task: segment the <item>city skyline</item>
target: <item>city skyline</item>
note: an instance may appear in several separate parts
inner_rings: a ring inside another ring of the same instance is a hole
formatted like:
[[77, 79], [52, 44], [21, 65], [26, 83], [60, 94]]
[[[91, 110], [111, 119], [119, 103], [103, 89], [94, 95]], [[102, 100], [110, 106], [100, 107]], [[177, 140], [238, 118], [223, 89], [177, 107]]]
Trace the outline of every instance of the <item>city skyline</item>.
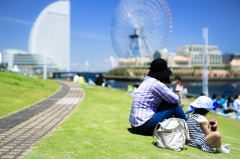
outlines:
[[[209, 33], [209, 45], [217, 45], [219, 49], [223, 53], [234, 52], [240, 52], [239, 41], [240, 43], [240, 31], [239, 27], [240, 21], [238, 17], [240, 13], [239, 9], [240, 5], [240, 1], [236, 0], [225, 1], [223, 0], [214, 0], [210, 1], [204, 0], [181, 0], [177, 1], [171, 0], [167, 0], [172, 13], [173, 21], [173, 31], [167, 48], [169, 52], [176, 52], [177, 46], [192, 45], [196, 44], [199, 45], [203, 45], [202, 32], [202, 27], [208, 27]], [[85, 71], [85, 63], [87, 60], [89, 64], [88, 71], [107, 71], [111, 69], [110, 56], [118, 58], [112, 45], [110, 32], [111, 30], [111, 22], [116, 8], [121, 0], [105, 0], [99, 1], [95, 0], [81, 1], [71, 0], [70, 24], [70, 38], [70, 60], [71, 66], [70, 70], [75, 71]], [[56, 0], [49, 0], [45, 1], [35, 0], [37, 1], [23, 0], [19, 1], [15, 0], [2, 0], [0, 4], [2, 8], [0, 12], [0, 51], [4, 49], [16, 49], [28, 51], [28, 41], [33, 24], [42, 10], [51, 3], [56, 2]]]

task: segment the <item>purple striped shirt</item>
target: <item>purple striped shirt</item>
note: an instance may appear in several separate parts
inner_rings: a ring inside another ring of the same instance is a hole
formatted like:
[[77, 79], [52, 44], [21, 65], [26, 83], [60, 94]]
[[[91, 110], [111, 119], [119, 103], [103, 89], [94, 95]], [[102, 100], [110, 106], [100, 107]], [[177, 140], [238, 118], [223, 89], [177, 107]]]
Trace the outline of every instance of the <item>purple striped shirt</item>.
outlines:
[[162, 83], [158, 80], [149, 76], [147, 76], [134, 94], [134, 98], [133, 99], [132, 104], [129, 121], [131, 125], [136, 127], [142, 125], [150, 119], [157, 111], [157, 109], [162, 101], [162, 98], [170, 103], [177, 103], [180, 101], [180, 97], [170, 90], [166, 85]]

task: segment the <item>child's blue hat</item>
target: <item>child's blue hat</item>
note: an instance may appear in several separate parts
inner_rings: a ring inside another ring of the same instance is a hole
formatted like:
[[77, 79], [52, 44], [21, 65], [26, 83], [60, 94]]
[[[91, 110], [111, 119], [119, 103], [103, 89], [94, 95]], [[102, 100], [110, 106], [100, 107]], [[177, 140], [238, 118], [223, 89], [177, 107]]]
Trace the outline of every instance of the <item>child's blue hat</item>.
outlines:
[[202, 96], [198, 97], [193, 103], [192, 102], [185, 113], [188, 114], [192, 112], [197, 108], [203, 108], [210, 111], [214, 109], [212, 108], [214, 108], [212, 99], [206, 96]]

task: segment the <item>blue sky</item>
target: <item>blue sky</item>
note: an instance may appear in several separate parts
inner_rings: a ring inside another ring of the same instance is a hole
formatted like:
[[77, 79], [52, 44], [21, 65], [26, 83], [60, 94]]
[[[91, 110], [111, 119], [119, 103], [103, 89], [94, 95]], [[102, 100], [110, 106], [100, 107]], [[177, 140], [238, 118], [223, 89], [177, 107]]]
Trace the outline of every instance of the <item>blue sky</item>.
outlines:
[[[202, 27], [208, 27], [209, 39], [209, 45], [217, 45], [219, 49], [223, 53], [236, 52], [240, 52], [240, 0], [166, 0], [170, 7], [173, 19], [173, 27], [171, 37], [167, 49], [171, 52], [176, 52], [176, 47], [184, 45], [203, 44], [202, 33]], [[112, 45], [111, 38], [111, 22], [116, 8], [120, 1], [121, 0], [70, 0], [71, 10], [70, 21], [71, 43], [70, 47], [71, 70], [76, 71], [85, 71], [85, 61], [89, 61], [89, 71], [107, 71], [111, 69], [109, 57], [112, 56], [118, 58]], [[56, 1], [57, 0], [0, 0], [0, 51], [4, 49], [16, 49], [28, 51], [28, 40], [32, 26], [34, 22], [42, 10], [48, 5]]]

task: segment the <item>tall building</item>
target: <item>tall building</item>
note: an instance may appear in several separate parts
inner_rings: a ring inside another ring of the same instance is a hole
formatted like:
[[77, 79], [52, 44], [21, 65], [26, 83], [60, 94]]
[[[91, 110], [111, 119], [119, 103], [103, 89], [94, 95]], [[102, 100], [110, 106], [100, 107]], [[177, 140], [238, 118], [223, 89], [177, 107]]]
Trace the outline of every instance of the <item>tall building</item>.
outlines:
[[58, 1], [53, 3], [49, 5], [40, 13], [33, 26], [30, 34], [29, 41], [29, 54], [36, 54], [45, 55], [53, 61], [57, 69], [69, 71], [70, 69], [70, 2], [67, 0], [65, 1]]

